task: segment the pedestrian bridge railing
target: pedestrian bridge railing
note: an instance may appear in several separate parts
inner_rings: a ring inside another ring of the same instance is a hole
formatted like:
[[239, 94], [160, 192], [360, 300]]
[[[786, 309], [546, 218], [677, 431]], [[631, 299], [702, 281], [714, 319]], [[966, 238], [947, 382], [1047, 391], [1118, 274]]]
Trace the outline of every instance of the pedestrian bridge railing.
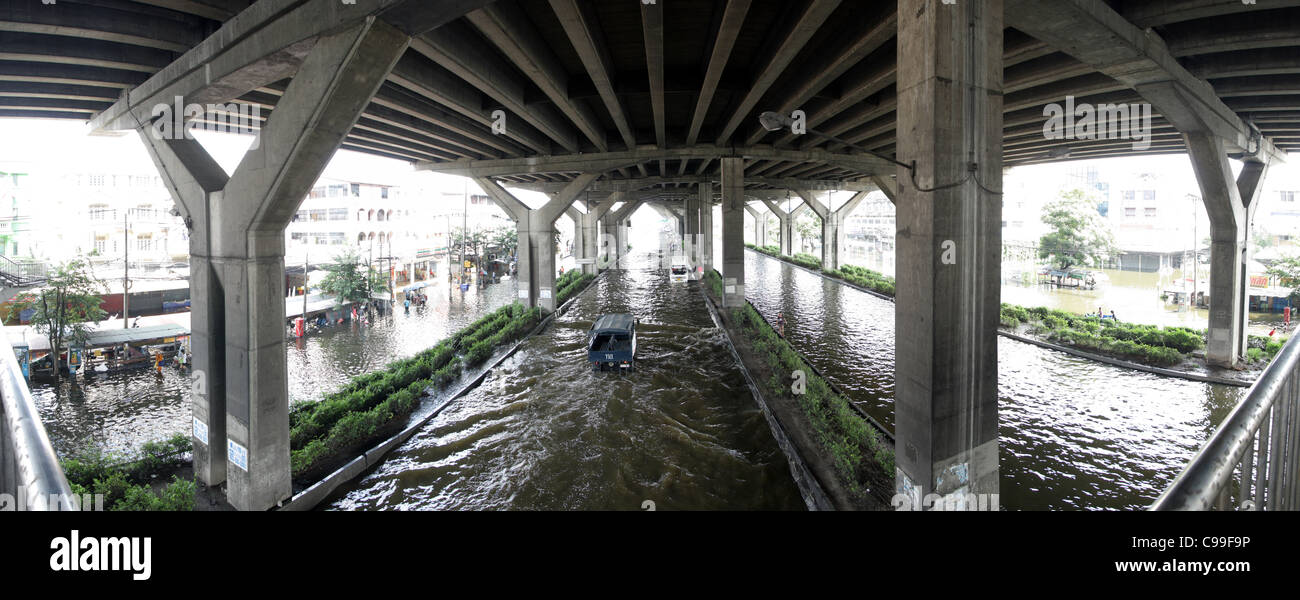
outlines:
[[1156, 510], [1300, 510], [1300, 340], [1294, 335], [1191, 462], [1151, 508]]
[[0, 510], [78, 510], [80, 505], [73, 496], [59, 461], [49, 440], [12, 349], [0, 349]]

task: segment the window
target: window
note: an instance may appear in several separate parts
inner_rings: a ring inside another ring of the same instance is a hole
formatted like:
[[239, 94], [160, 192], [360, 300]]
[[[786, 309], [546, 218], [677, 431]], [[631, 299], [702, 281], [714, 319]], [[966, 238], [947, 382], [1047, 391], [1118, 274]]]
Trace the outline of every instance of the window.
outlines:
[[1136, 217], [1136, 207], [1126, 207], [1124, 210], [1124, 216], [1129, 217]]
[[95, 235], [94, 248], [97, 253], [102, 255], [107, 252], [108, 240], [108, 235]]
[[140, 251], [147, 252], [152, 250], [152, 234], [141, 234], [137, 236], [137, 250]]
[[1150, 218], [1157, 217], [1157, 208], [1153, 207], [1146, 207], [1144, 210], [1144, 216]]
[[1281, 201], [1286, 202], [1294, 202], [1297, 196], [1298, 192], [1294, 191], [1281, 191]]
[[350, 186], [351, 196], [356, 197], [360, 197], [360, 184], [352, 183]]
[[1156, 190], [1143, 190], [1143, 199], [1148, 202], [1153, 202], [1156, 198]]
[[346, 220], [348, 209], [344, 208], [330, 208], [329, 211], [329, 220], [334, 221], [339, 221]]
[[389, 196], [389, 190], [386, 186], [380, 189], [381, 195], [381, 199], [387, 199]]
[[309, 220], [313, 222], [324, 221], [327, 219], [327, 213], [326, 209], [312, 209], [309, 211]]
[[105, 177], [102, 175], [89, 175], [89, 185], [95, 187], [103, 187], [105, 184]]
[[91, 221], [104, 221], [115, 220], [115, 211], [109, 209], [107, 205], [103, 204], [96, 204], [89, 207], [89, 216]]
[[1127, 190], [1122, 192], [1122, 199], [1125, 201], [1131, 201], [1135, 200], [1136, 192], [1132, 190]]

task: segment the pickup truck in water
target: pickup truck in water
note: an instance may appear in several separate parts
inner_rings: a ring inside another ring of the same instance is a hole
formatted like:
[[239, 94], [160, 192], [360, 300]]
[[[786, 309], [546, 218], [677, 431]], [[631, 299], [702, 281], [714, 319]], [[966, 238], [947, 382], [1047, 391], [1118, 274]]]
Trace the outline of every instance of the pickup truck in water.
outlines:
[[593, 325], [588, 336], [588, 361], [592, 363], [593, 371], [603, 371], [608, 369], [631, 372], [635, 368], [636, 330], [637, 321], [629, 314], [608, 314], [600, 317]]

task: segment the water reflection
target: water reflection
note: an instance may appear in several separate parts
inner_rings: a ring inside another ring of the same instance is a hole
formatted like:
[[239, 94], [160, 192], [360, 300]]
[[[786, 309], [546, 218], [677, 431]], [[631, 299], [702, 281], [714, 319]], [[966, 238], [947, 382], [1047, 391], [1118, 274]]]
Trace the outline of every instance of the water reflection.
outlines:
[[[317, 399], [339, 388], [354, 375], [378, 369], [395, 359], [409, 356], [432, 345], [487, 312], [514, 301], [518, 290], [513, 279], [463, 292], [442, 282], [425, 289], [429, 303], [421, 310], [413, 308], [408, 315], [401, 308], [368, 326], [344, 324], [287, 343], [288, 394], [291, 403]], [[161, 375], [150, 370], [111, 376], [90, 376], [75, 384], [65, 380], [60, 385], [34, 384], [31, 391], [56, 451], [62, 456], [91, 444], [117, 452], [130, 452], [144, 442], [191, 431], [190, 388], [188, 379], [172, 368], [164, 368]]]
[[[665, 273], [644, 255], [634, 255], [638, 269], [608, 272], [563, 317], [490, 374], [479, 388], [457, 401], [383, 461], [375, 470], [340, 492], [330, 509], [640, 509], [647, 499], [659, 509], [801, 509], [803, 505], [785, 462], [718, 329], [714, 329], [696, 284], [669, 284]], [[585, 336], [594, 318], [610, 312], [630, 312], [638, 318], [638, 371], [631, 374], [593, 373], [585, 362]]]
[[[1244, 389], [1168, 378], [1114, 367], [1000, 338], [999, 353], [1001, 504], [1012, 509], [1143, 509], [1160, 494], [1243, 395]], [[894, 304], [838, 284], [753, 252], [746, 252], [746, 289], [749, 300], [770, 320], [783, 310], [789, 340], [855, 402], [887, 427], [893, 428]]]

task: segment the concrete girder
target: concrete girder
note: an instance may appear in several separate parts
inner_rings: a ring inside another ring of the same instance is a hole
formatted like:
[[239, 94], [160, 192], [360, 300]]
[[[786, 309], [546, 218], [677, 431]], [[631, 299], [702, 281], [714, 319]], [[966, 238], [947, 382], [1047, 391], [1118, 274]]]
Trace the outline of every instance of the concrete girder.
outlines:
[[245, 5], [239, 5], [228, 0], [136, 0], [136, 2], [155, 6], [175, 11], [199, 16], [219, 22], [224, 22], [238, 13], [237, 5], [240, 9]]
[[[478, 43], [475, 34], [459, 23], [453, 23], [412, 39], [412, 48], [451, 72], [500, 104], [508, 113], [504, 135], [510, 136], [511, 129], [526, 123], [535, 128], [567, 152], [578, 152], [579, 148], [574, 130], [555, 109], [547, 105], [529, 105], [525, 99], [526, 87], [515, 76], [515, 67], [498, 58], [494, 54], [481, 52], [466, 52], [465, 48], [474, 48]], [[484, 109], [483, 117], [491, 120], [490, 111]]]
[[745, 118], [749, 116], [763, 96], [840, 4], [842, 0], [812, 0], [769, 61], [754, 78], [752, 85], [719, 133], [715, 143], [719, 145], [725, 145]]
[[1207, 79], [1261, 75], [1287, 75], [1300, 73], [1300, 48], [1293, 47], [1221, 53], [1211, 55], [1188, 57], [1182, 61], [1191, 74], [1202, 79]]
[[1122, 15], [1136, 26], [1146, 28], [1199, 19], [1218, 17], [1253, 10], [1300, 6], [1300, 0], [1270, 0], [1267, 5], [1248, 5], [1237, 0], [1146, 0], [1142, 2], [1125, 4], [1122, 8]]
[[717, 87], [746, 16], [752, 0], [728, 0], [717, 34], [714, 39], [713, 46], [705, 76], [696, 103], [686, 139], [686, 146], [692, 146], [696, 144], [706, 115], [716, 92]]
[[[813, 97], [896, 36], [897, 28], [897, 12], [892, 12], [872, 27], [865, 28], [841, 48], [829, 49], [829, 59], [822, 68], [807, 72], [786, 96], [771, 108], [783, 114], [789, 114], [794, 110], [804, 108]], [[746, 140], [745, 145], [754, 145], [769, 133], [759, 126]]]
[[[650, 97], [656, 143], [659, 148], [667, 148], [666, 132], [664, 76], [664, 39], [663, 6], [658, 3], [640, 3], [640, 9], [642, 20], [642, 27], [649, 83]], [[664, 161], [660, 159], [660, 174], [664, 172], [663, 166]]]
[[1269, 14], [1263, 18], [1245, 14], [1216, 19], [1211, 22], [1191, 23], [1168, 28], [1170, 37], [1165, 41], [1169, 52], [1176, 57], [1181, 57], [1224, 52], [1295, 46], [1300, 45], [1300, 20], [1290, 14]]
[[604, 152], [609, 150], [603, 130], [595, 116], [585, 103], [576, 102], [568, 96], [568, 75], [551, 49], [529, 22], [518, 6], [508, 2], [498, 2], [468, 14], [466, 18], [550, 99], [557, 109], [574, 124], [598, 150]]
[[156, 49], [98, 40], [80, 40], [69, 38], [60, 38], [32, 33], [4, 31], [0, 30], [0, 60], [10, 61], [43, 62], [86, 67], [94, 67], [151, 73], [167, 65], [172, 53]]
[[49, 3], [41, 0], [11, 0], [0, 7], [0, 31], [5, 31], [74, 37], [83, 40], [97, 40], [158, 49], [180, 54], [201, 41], [196, 29], [177, 27], [176, 21], [143, 14], [134, 14], [92, 5], [72, 4], [52, 11]]
[[[276, 505], [291, 495], [287, 379], [284, 351], [283, 258], [285, 226], [407, 44], [408, 36], [387, 24], [368, 17], [356, 25], [318, 39], [285, 92], [284, 100], [232, 175], [228, 176], [194, 139], [165, 139], [147, 122], [136, 128], [191, 231], [191, 295], [194, 300], [192, 327], [195, 372], [204, 376], [193, 397], [196, 474], [209, 485], [227, 482], [227, 501], [241, 510], [264, 510]], [[244, 459], [237, 467], [227, 467], [231, 447]]]
[[611, 60], [595, 16], [588, 4], [579, 4], [578, 0], [551, 0], [550, 5], [583, 63], [628, 150], [636, 148], [636, 141], [620, 100], [614, 90], [611, 74]]
[[[418, 121], [436, 120], [436, 124], [428, 124], [429, 130], [446, 139], [494, 159], [506, 154], [518, 154], [522, 148], [530, 146], [489, 134], [488, 125], [479, 122], [460, 112], [453, 112], [441, 109], [444, 104], [427, 88], [397, 72], [403, 65], [401, 61], [390, 76], [390, 80], [372, 100], [372, 104], [407, 116]], [[540, 135], [533, 132], [528, 139], [545, 146]], [[528, 131], [515, 131], [514, 137], [529, 135]], [[372, 116], [383, 116], [383, 111], [367, 112]], [[455, 135], [445, 135], [439, 132], [445, 131]]]
[[711, 159], [726, 156], [748, 157], [791, 162], [808, 162], [825, 163], [864, 173], [877, 173], [890, 172], [894, 167], [893, 163], [871, 155], [831, 153], [821, 149], [797, 150], [781, 149], [768, 146], [740, 147], [697, 146], [665, 149], [641, 148], [633, 151], [587, 154], [543, 156], [477, 161], [459, 161], [452, 163], [418, 163], [415, 169], [473, 177], [490, 177], [506, 175], [544, 173], [603, 172], [647, 162], [662, 160]]
[[[716, 176], [688, 176], [684, 177], [657, 177], [618, 179], [603, 179], [592, 183], [588, 190], [590, 192], [637, 191], [656, 186], [667, 185], [685, 185], [692, 186], [708, 182], [718, 183], [721, 179]], [[783, 195], [785, 190], [797, 188], [818, 191], [861, 191], [875, 189], [875, 184], [869, 182], [845, 180], [807, 180], [785, 179], [746, 178], [746, 184], [764, 185], [780, 189]], [[552, 192], [562, 189], [566, 182], [548, 182], [546, 183], [520, 184], [519, 187], [533, 191]], [[747, 193], [755, 191], [747, 188]]]
[[[388, 94], [389, 89], [405, 91], [429, 102], [424, 102], [409, 114], [418, 118], [427, 115], [433, 116], [453, 130], [506, 154], [518, 154], [523, 147], [540, 152], [550, 148], [550, 142], [543, 134], [525, 123], [518, 123], [503, 136], [490, 134], [492, 120], [489, 112], [483, 110], [480, 92], [437, 64], [415, 55], [408, 54], [401, 59], [389, 77], [392, 88], [385, 86], [381, 99], [411, 107], [412, 101], [401, 98], [399, 94]], [[443, 106], [455, 112], [445, 111]]]
[[[94, 130], [131, 129], [149, 121], [152, 108], [158, 104], [171, 105], [177, 97], [185, 104], [203, 104], [224, 102], [292, 75], [296, 72], [317, 38], [328, 32], [341, 30], [409, 0], [375, 0], [371, 2], [347, 4], [331, 0], [260, 0], [227, 21], [213, 34], [157, 72], [92, 121]], [[430, 18], [453, 18], [471, 10], [466, 4], [485, 4], [491, 0], [458, 1], [423, 7]]]
[[[1133, 89], [1154, 105], [1155, 109], [1182, 132], [1205, 132], [1227, 140], [1237, 152], [1244, 152], [1252, 145], [1253, 131], [1215, 93], [1208, 83], [1193, 76], [1182, 66], [1154, 31], [1143, 32], [1100, 0], [1006, 0], [1007, 24], [1069, 54]], [[1265, 138], [1256, 150], [1273, 157], [1278, 153]]]
[[59, 64], [47, 62], [22, 62], [0, 61], [0, 81], [23, 82], [40, 82], [60, 84], [71, 84], [107, 88], [115, 90], [129, 89], [138, 85], [147, 79], [148, 75], [141, 72], [110, 69], [101, 69], [72, 64]]

